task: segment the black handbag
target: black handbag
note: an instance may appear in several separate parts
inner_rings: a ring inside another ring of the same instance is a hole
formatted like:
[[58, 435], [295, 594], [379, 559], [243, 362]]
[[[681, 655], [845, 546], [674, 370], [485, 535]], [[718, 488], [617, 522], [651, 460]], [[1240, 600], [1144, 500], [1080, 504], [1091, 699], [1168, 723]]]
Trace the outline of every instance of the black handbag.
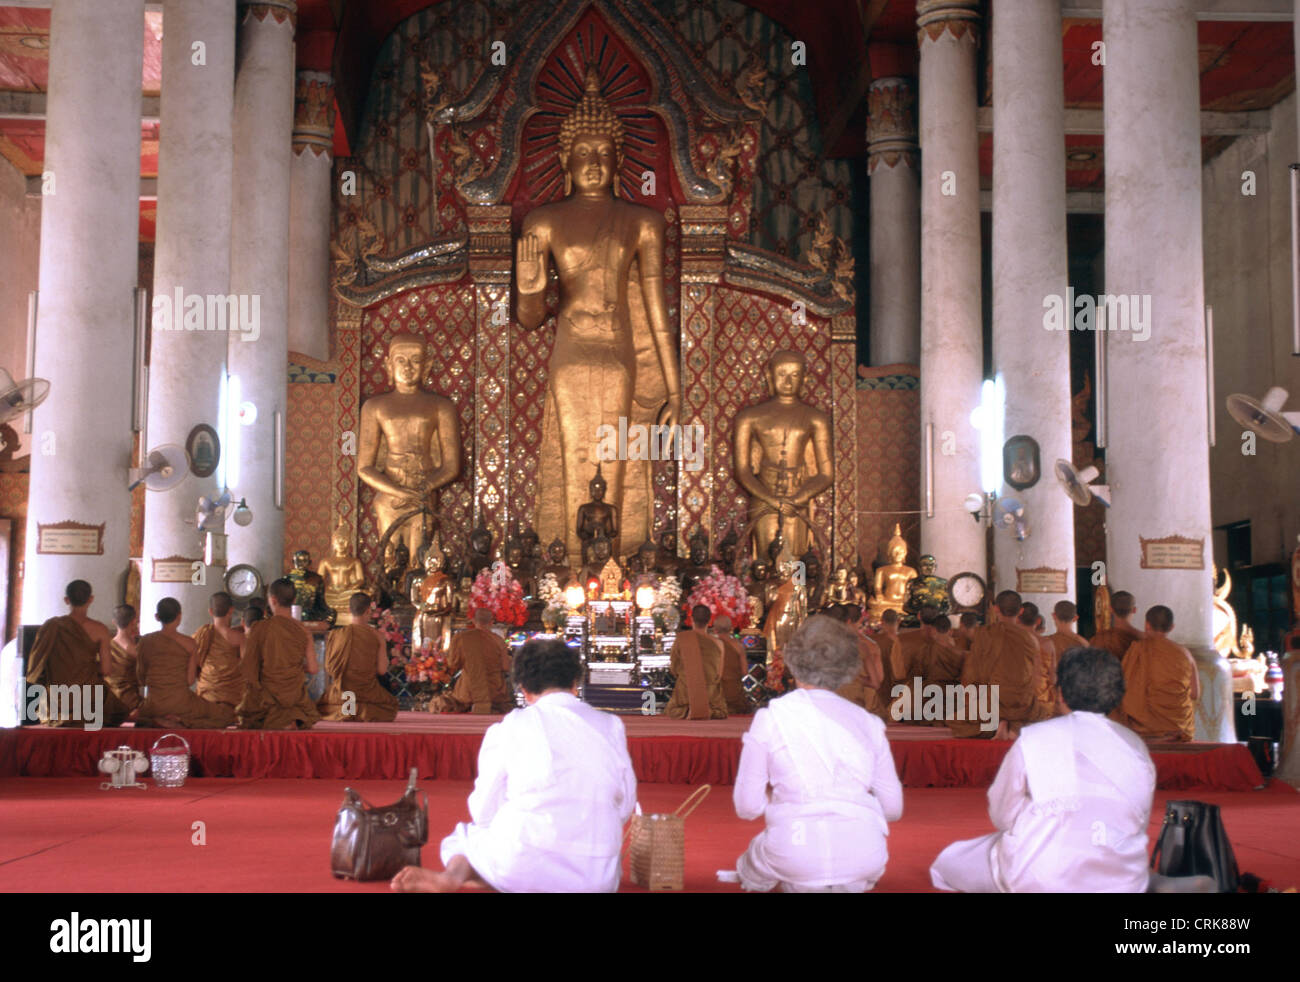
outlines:
[[1218, 806], [1198, 801], [1168, 801], [1161, 830], [1151, 856], [1151, 867], [1162, 876], [1180, 877], [1201, 875], [1211, 877], [1217, 883], [1219, 892], [1234, 893], [1238, 890], [1239, 872], [1233, 849], [1225, 831]]
[[413, 767], [405, 794], [395, 804], [379, 808], [371, 807], [352, 788], [347, 788], [335, 824], [330, 857], [332, 874], [337, 878], [348, 878], [360, 881], [389, 879], [406, 866], [420, 866], [420, 848], [428, 841], [428, 797], [417, 788], [417, 771]]

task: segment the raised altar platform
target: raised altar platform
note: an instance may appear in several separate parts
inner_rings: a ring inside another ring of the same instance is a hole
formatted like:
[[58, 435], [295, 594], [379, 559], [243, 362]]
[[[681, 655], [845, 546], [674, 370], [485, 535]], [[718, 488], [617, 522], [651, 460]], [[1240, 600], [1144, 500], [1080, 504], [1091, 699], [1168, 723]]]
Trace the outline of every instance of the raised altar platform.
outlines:
[[[499, 716], [455, 716], [402, 711], [394, 724], [325, 722], [308, 731], [179, 730], [191, 746], [194, 777], [369, 779], [403, 780], [414, 766], [422, 779], [472, 780], [482, 734]], [[639, 782], [730, 785], [734, 782], [743, 735], [752, 717], [735, 717], [719, 721], [678, 721], [656, 716], [624, 715], [631, 757]], [[124, 745], [146, 752], [163, 731], [128, 727], [90, 732], [27, 727], [0, 731], [0, 777], [92, 777], [103, 751]], [[1011, 743], [950, 738], [946, 727], [889, 726], [889, 739], [900, 778], [905, 787], [988, 787]], [[1245, 791], [1266, 783], [1244, 744], [1156, 744], [1151, 747], [1159, 789], [1187, 791]]]

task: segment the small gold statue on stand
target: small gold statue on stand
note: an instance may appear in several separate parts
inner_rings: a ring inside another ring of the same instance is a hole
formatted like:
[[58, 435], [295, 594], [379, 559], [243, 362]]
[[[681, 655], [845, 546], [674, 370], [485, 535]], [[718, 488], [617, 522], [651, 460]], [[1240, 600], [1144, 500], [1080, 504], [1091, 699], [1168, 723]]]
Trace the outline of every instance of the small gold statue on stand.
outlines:
[[889, 541], [887, 552], [891, 563], [877, 568], [874, 583], [874, 595], [869, 602], [869, 615], [872, 623], [878, 623], [885, 610], [891, 609], [902, 615], [910, 583], [918, 574], [916, 570], [905, 564], [908, 548], [906, 541], [901, 535], [900, 525], [896, 523], [893, 535]]
[[349, 601], [352, 594], [365, 590], [366, 580], [363, 563], [353, 554], [351, 543], [351, 528], [340, 520], [332, 536], [333, 553], [319, 564], [318, 570], [324, 582], [325, 605], [337, 611], [336, 624], [345, 625], [350, 623]]
[[414, 581], [410, 598], [417, 608], [413, 626], [413, 644], [418, 648], [425, 639], [432, 639], [435, 649], [445, 652], [448, 648], [452, 634], [452, 621], [455, 609], [455, 582], [444, 569], [446, 559], [436, 535], [425, 554], [424, 573]]

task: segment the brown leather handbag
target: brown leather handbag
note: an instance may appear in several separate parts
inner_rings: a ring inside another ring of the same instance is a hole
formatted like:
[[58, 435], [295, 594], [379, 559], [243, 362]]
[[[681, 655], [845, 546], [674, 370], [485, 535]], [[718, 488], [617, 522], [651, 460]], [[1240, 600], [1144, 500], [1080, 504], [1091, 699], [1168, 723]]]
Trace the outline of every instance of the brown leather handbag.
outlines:
[[330, 858], [333, 877], [367, 881], [391, 878], [406, 865], [419, 866], [421, 849], [428, 837], [428, 796], [417, 788], [417, 770], [412, 768], [407, 788], [399, 801], [387, 807], [372, 808], [352, 788], [347, 788], [335, 823]]

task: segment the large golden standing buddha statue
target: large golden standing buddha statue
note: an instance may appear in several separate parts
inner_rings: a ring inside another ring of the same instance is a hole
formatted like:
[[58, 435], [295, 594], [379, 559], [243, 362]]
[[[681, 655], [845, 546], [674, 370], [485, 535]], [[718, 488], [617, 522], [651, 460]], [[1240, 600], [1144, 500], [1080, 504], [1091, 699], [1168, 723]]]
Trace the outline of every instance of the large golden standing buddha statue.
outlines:
[[[623, 125], [601, 94], [598, 72], [589, 66], [581, 99], [560, 126], [558, 156], [566, 181], [565, 199], [537, 207], [524, 220], [516, 255], [517, 319], [524, 328], [539, 328], [546, 318], [545, 294], [550, 260], [555, 263], [560, 285], [555, 341], [550, 360], [545, 402], [536, 525], [543, 539], [562, 535], [572, 556], [581, 551], [574, 518], [585, 499], [587, 483], [597, 464], [602, 424], [618, 428], [621, 417], [632, 424], [677, 424], [680, 414], [678, 356], [668, 316], [662, 276], [666, 221], [657, 210], [618, 199], [611, 191], [622, 163]], [[623, 541], [638, 542], [649, 536], [652, 502], [647, 461], [605, 461], [610, 502], [620, 514]], [[631, 277], [634, 261], [639, 275]]]

